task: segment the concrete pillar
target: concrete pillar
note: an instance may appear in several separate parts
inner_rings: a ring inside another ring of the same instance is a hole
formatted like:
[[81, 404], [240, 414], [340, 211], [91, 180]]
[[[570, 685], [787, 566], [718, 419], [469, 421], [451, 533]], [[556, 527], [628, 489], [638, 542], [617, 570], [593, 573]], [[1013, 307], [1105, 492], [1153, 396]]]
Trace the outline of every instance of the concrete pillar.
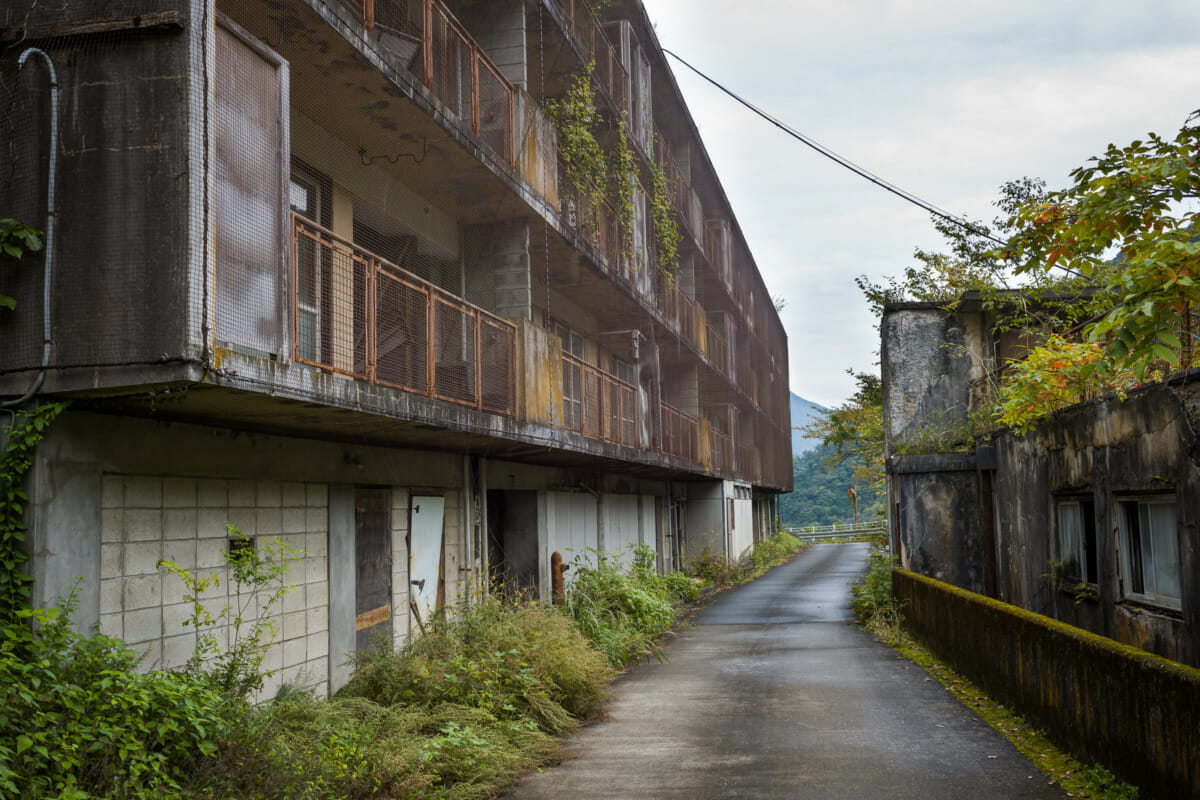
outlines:
[[530, 233], [528, 223], [522, 219], [470, 226], [465, 229], [463, 258], [466, 288], [466, 299], [503, 318], [528, 320], [532, 318], [532, 290], [530, 270]]
[[355, 538], [355, 503], [353, 486], [346, 484], [330, 484], [329, 489], [329, 542], [328, 547], [329, 593], [329, 677], [331, 694], [345, 684], [351, 676], [353, 669], [347, 662], [347, 656], [356, 650], [355, 608], [356, 600]]

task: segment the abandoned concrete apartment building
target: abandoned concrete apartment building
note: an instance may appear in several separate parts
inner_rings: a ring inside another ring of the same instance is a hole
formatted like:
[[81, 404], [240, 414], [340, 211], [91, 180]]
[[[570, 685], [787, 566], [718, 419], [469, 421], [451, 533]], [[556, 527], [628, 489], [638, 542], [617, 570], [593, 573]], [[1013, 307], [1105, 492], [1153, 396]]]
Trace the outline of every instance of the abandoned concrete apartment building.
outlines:
[[[705, 548], [736, 560], [773, 527], [776, 494], [791, 490], [787, 354], [784, 330], [639, 1], [605, 2], [602, 18], [581, 0], [215, 0], [16, 3], [0, 13], [6, 151], [16, 155], [0, 177], [5, 214], [44, 228], [50, 186], [55, 191], [49, 351], [43, 362], [44, 252], [29, 254], [0, 278], [18, 306], [1, 318], [0, 393], [19, 397], [45, 372], [40, 394], [74, 400], [39, 448], [29, 483], [35, 603], [50, 604], [82, 575], [77, 621], [146, 651], [148, 668], [181, 665], [194, 646], [181, 584], [155, 567], [164, 558], [204, 574], [222, 569], [229, 522], [258, 545], [277, 536], [301, 551], [268, 665], [331, 690], [346, 679], [346, 655], [381, 634], [402, 642], [431, 610], [503, 582], [549, 596], [551, 554], [622, 553], [647, 544], [667, 569]], [[627, 216], [610, 191], [593, 207], [562, 177], [556, 129], [544, 111], [590, 64], [601, 146], [611, 150], [623, 125], [633, 155]], [[680, 234], [678, 270], [664, 275], [657, 265], [652, 164], [666, 176], [668, 211]]]
[[[934, 452], [937, 435], [965, 423], [989, 380], [994, 386], [1008, 361], [1021, 357], [1032, 341], [1019, 330], [995, 330], [1003, 311], [968, 293], [951, 314], [935, 303], [895, 303], [885, 309], [881, 331], [891, 540], [902, 567], [1192, 666], [1200, 666], [1200, 385], [1196, 368], [1129, 392], [1127, 398], [1101, 397], [1060, 410], [1023, 435], [1003, 429], [968, 452]], [[1184, 339], [1195, 353], [1194, 333]]]

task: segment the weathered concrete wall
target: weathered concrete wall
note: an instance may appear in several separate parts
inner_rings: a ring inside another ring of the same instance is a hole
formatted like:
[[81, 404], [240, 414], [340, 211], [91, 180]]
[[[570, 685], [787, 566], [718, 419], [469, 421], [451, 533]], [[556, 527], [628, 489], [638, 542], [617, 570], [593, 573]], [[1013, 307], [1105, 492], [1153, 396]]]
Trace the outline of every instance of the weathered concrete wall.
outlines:
[[[1184, 663], [1200, 666], [1200, 528], [1200, 472], [1196, 465], [1198, 439], [1188, 412], [1196, 406], [1197, 390], [1186, 382], [1173, 385], [1156, 385], [1134, 392], [1123, 402], [1113, 398], [1078, 405], [1053, 415], [1025, 437], [1006, 432], [995, 437], [998, 465], [994, 482], [996, 518], [997, 573], [999, 598]], [[1175, 496], [1182, 608], [1178, 611], [1130, 601], [1119, 555], [1117, 501], [1122, 497]], [[1064, 496], [1090, 498], [1094, 502], [1099, 595], [1077, 601], [1069, 592], [1059, 591], [1048, 577], [1050, 560], [1056, 559], [1055, 499]]]
[[923, 432], [946, 432], [966, 423], [970, 397], [971, 359], [965, 354], [966, 330], [962, 322], [939, 308], [921, 304], [897, 304], [886, 307], [881, 324], [881, 360], [884, 391], [884, 415], [885, 437], [890, 453], [921, 440]]
[[905, 625], [919, 639], [967, 677], [1047, 731], [1061, 745], [1085, 759], [1100, 761], [1154, 798], [1200, 797], [1200, 670], [1147, 654], [1048, 618], [905, 571], [892, 573], [896, 599], [905, 608]]
[[466, 282], [466, 299], [505, 319], [530, 319], [532, 303], [529, 246], [530, 235], [528, 223], [522, 220], [468, 226], [464, 233], [464, 252], [463, 257]]
[[558, 426], [563, 425], [563, 377], [562, 346], [559, 337], [526, 320], [519, 320], [517, 366], [521, 371], [518, 377], [518, 407], [521, 411], [520, 416], [529, 422]]
[[898, 537], [898, 557], [903, 567], [976, 592], [984, 592], [986, 555], [983, 538], [979, 484], [974, 454], [915, 454], [890, 457], [888, 464], [893, 493], [893, 515]]

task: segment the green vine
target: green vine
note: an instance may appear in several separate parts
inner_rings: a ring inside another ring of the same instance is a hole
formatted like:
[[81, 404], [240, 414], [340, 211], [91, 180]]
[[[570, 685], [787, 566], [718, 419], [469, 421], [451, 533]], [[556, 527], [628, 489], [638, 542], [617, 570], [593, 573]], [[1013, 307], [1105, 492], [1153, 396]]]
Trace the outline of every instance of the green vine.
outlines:
[[616, 212], [619, 229], [621, 258], [633, 268], [634, 183], [636, 171], [633, 151], [629, 144], [624, 125], [620, 123], [617, 127], [617, 141], [615, 150], [611, 158], [613, 191], [616, 202]]
[[658, 270], [669, 280], [673, 280], [679, 270], [679, 245], [681, 241], [681, 234], [675, 220], [669, 183], [661, 164], [653, 160], [651, 166], [653, 189], [651, 200], [653, 225], [655, 234]]
[[[12, 218], [6, 217], [0, 217], [0, 259], [8, 259], [19, 260], [25, 252], [36, 252], [42, 249], [41, 230], [30, 227]], [[15, 298], [0, 293], [0, 306], [11, 309], [15, 307]]]
[[590, 212], [593, 219], [598, 215], [600, 203], [604, 194], [606, 170], [604, 154], [595, 134], [600, 118], [595, 104], [592, 77], [595, 62], [589, 61], [582, 71], [573, 78], [563, 97], [545, 101], [546, 114], [555, 127], [558, 139], [557, 145], [567, 181], [580, 193], [580, 200]]
[[23, 546], [27, 529], [24, 517], [24, 509], [29, 497], [20, 485], [33, 464], [34, 450], [45, 434], [52, 421], [69, 405], [65, 402], [50, 402], [42, 405], [14, 421], [5, 431], [6, 442], [0, 462], [0, 622], [6, 624], [15, 620], [19, 611], [27, 606], [30, 595], [31, 576], [22, 570], [29, 557]]

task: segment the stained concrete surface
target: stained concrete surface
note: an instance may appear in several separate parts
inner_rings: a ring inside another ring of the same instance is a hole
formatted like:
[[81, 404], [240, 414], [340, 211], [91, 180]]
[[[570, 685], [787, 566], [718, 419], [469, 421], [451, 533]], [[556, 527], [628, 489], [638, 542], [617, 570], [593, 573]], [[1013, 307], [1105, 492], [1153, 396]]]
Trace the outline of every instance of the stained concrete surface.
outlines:
[[919, 668], [852, 625], [849, 585], [865, 570], [866, 544], [817, 545], [758, 581], [727, 593], [664, 645], [670, 663], [642, 664], [618, 679], [607, 720], [585, 728], [567, 744], [573, 756], [562, 765], [525, 777], [509, 796], [512, 800], [632, 798], [886, 798], [890, 800], [956, 798], [1062, 798], [1066, 795], [1007, 742]]

